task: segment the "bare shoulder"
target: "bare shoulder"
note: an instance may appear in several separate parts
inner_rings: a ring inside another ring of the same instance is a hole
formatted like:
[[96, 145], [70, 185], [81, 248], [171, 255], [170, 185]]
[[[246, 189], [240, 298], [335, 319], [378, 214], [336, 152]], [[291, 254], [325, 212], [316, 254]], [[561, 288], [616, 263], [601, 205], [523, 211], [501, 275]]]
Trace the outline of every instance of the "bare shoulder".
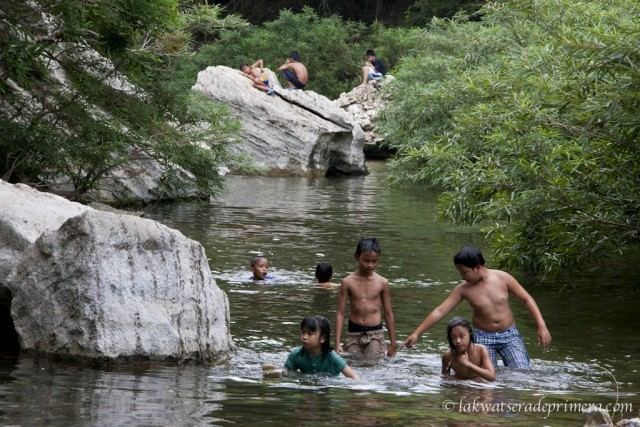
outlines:
[[349, 287], [356, 279], [354, 273], [351, 273], [345, 277], [341, 280], [340, 286], [343, 287]]
[[500, 280], [507, 282], [517, 280], [510, 274], [502, 270], [494, 269], [489, 269], [490, 274], [494, 277]]
[[379, 274], [374, 272], [374, 277], [377, 283], [378, 283], [383, 286], [388, 286], [389, 284], [389, 283], [388, 279], [383, 276], [382, 276]]

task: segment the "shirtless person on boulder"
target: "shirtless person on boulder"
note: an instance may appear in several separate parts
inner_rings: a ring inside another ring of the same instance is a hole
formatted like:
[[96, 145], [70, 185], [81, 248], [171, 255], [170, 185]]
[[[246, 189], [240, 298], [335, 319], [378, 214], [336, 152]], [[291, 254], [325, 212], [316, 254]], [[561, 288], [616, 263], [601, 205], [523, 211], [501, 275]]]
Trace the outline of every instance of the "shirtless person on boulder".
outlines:
[[304, 88], [308, 82], [308, 72], [306, 66], [300, 62], [300, 54], [296, 51], [292, 51], [285, 63], [278, 67], [278, 71], [282, 71], [284, 77], [288, 84], [288, 88], [293, 89], [304, 89]]

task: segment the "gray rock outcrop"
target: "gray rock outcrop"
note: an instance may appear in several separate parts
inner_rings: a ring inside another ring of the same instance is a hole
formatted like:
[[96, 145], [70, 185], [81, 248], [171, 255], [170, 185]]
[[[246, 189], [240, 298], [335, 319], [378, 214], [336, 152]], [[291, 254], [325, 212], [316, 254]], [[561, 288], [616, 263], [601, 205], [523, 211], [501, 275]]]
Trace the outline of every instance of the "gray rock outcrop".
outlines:
[[42, 233], [58, 229], [67, 220], [91, 209], [78, 203], [72, 203], [60, 196], [38, 191], [24, 184], [12, 185], [0, 179], [0, 287], [2, 287], [7, 277], [17, 264], [24, 251], [38, 239]]
[[375, 123], [376, 116], [384, 107], [388, 100], [388, 93], [383, 88], [395, 79], [392, 75], [387, 75], [382, 81], [371, 81], [367, 84], [363, 86], [357, 86], [350, 91], [340, 94], [339, 98], [334, 101], [335, 105], [347, 112], [352, 118], [352, 120], [359, 124], [363, 131], [365, 136], [365, 143], [364, 150], [368, 157], [387, 157], [389, 156], [380, 150], [380, 146], [384, 139], [380, 133], [376, 132]]
[[330, 174], [366, 174], [363, 151], [364, 135], [361, 129], [348, 114], [338, 108], [328, 99], [313, 92], [282, 89], [278, 83], [272, 96], [252, 87], [252, 82], [236, 70], [223, 66], [214, 66], [201, 71], [193, 89], [211, 98], [228, 105], [230, 110], [242, 123], [241, 142], [231, 148], [237, 156], [248, 158], [259, 171], [267, 175], [287, 175], [320, 176]]
[[13, 257], [15, 262], [0, 275], [0, 287], [10, 292], [11, 315], [22, 349], [63, 356], [96, 359], [140, 359], [211, 362], [226, 358], [232, 346], [229, 330], [229, 310], [226, 296], [212, 278], [203, 246], [180, 233], [154, 221], [133, 216], [99, 211], [65, 200], [58, 196], [38, 192], [24, 185], [13, 185], [0, 181], [0, 199], [10, 203], [0, 205], [0, 253]]

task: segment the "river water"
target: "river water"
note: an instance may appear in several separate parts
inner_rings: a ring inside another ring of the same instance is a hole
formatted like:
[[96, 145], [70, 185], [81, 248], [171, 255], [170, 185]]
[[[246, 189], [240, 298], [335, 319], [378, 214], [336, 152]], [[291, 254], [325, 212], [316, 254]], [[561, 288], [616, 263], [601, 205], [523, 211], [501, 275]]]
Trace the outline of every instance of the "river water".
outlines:
[[[635, 260], [611, 260], [602, 268], [547, 282], [516, 275], [538, 302], [555, 341], [548, 351], [536, 346], [534, 321], [518, 300], [510, 303], [532, 358], [533, 368], [529, 373], [499, 369], [497, 382], [490, 384], [462, 381], [444, 381], [440, 376], [440, 356], [446, 348], [445, 320], [438, 324], [411, 350], [403, 349], [376, 367], [354, 367], [363, 379], [357, 383], [343, 377], [263, 379], [261, 364], [282, 365], [291, 348], [298, 345], [299, 321], [307, 314], [322, 314], [334, 322], [338, 291], [312, 287], [314, 267], [320, 260], [333, 264], [335, 281], [354, 270], [353, 250], [360, 236], [377, 236], [384, 247], [378, 272], [390, 280], [399, 340], [407, 336], [431, 309], [444, 299], [459, 279], [451, 261], [454, 253], [466, 243], [485, 246], [478, 229], [453, 226], [437, 221], [436, 194], [419, 188], [396, 188], [387, 186], [387, 171], [384, 163], [369, 163], [371, 174], [365, 177], [331, 179], [227, 177], [224, 194], [214, 200], [150, 206], [144, 214], [177, 229], [205, 245], [214, 277], [230, 299], [231, 332], [237, 349], [227, 364], [211, 367], [150, 365], [133, 369], [90, 368], [21, 356], [5, 356], [0, 359], [0, 426], [54, 426], [255, 426], [270, 425], [295, 426], [352, 425], [377, 426], [484, 426], [497, 425], [548, 426], [583, 425], [584, 417], [578, 409], [587, 403], [622, 408], [626, 417], [637, 416], [640, 405], [640, 373], [637, 306], [640, 301]], [[250, 282], [249, 260], [257, 254], [268, 256], [275, 280], [264, 285]], [[471, 316], [468, 306], [462, 304], [452, 315]]]

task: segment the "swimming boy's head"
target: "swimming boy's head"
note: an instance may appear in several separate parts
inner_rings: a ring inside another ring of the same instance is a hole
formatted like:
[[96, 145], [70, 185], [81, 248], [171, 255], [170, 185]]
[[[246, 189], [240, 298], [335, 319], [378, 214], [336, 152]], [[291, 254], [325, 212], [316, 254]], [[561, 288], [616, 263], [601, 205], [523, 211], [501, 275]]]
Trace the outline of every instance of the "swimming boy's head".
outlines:
[[242, 64], [241, 64], [239, 68], [240, 70], [241, 71], [246, 74], [249, 74], [251, 70], [251, 68], [248, 64], [244, 63]]
[[292, 51], [289, 56], [289, 59], [294, 60], [292, 61], [300, 62], [300, 56], [298, 51]]
[[355, 258], [358, 263], [359, 274], [368, 275], [374, 272], [378, 264], [381, 251], [381, 247], [378, 241], [375, 237], [362, 237], [358, 243], [354, 255]]
[[470, 344], [474, 343], [473, 332], [471, 324], [462, 317], [458, 316], [450, 320], [447, 326], [447, 338], [452, 352], [462, 352], [466, 351]]
[[325, 283], [330, 282], [333, 274], [332, 267], [331, 265], [325, 262], [322, 262], [316, 265], [315, 276], [319, 283]]
[[301, 322], [300, 326], [301, 332], [301, 338], [303, 342], [303, 346], [320, 344], [322, 353], [327, 354], [331, 349], [330, 342], [331, 329], [329, 321], [323, 316], [314, 315], [305, 317]]
[[264, 280], [268, 274], [269, 264], [267, 258], [263, 256], [257, 256], [251, 260], [251, 267], [253, 274], [253, 280]]

